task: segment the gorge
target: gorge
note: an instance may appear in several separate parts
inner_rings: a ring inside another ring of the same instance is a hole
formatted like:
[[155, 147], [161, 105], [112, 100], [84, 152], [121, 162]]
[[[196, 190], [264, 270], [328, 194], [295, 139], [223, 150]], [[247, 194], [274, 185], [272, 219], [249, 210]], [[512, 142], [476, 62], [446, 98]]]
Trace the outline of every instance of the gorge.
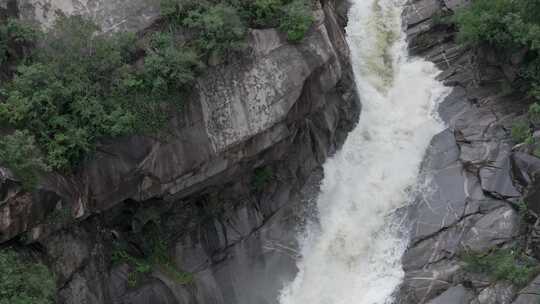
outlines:
[[[500, 85], [518, 77], [517, 66], [524, 54], [518, 53], [508, 62], [502, 60], [495, 49], [471, 47], [456, 40], [456, 25], [443, 19], [470, 5], [469, 0], [313, 0], [313, 23], [301, 42], [293, 43], [276, 27], [251, 27], [246, 34], [247, 49], [220, 61], [209, 60], [207, 70], [197, 78], [180, 112], [174, 114], [161, 133], [102, 139], [94, 153], [72, 174], [53, 172], [41, 176], [37, 187], [29, 192], [8, 167], [1, 167], [0, 204], [0, 252], [14, 251], [18, 256], [47, 265], [56, 286], [54, 301], [39, 303], [144, 304], [353, 304], [414, 303], [523, 304], [540, 302], [535, 260], [540, 252], [535, 216], [537, 181], [540, 159], [533, 155], [534, 144], [518, 144], [511, 138], [512, 123], [526, 116], [527, 102], [521, 94], [504, 92]], [[138, 33], [140, 41], [160, 23], [160, 1], [148, 0], [17, 0], [0, 1], [0, 17], [10, 16], [49, 27], [59, 15], [82, 15], [95, 21], [103, 32], [125, 31]], [[493, 276], [485, 263], [479, 272], [471, 266], [486, 257], [501, 255], [496, 263], [509, 264], [520, 247], [531, 260], [515, 259], [502, 271], [530, 270], [521, 281]], [[0, 304], [15, 302], [0, 291]]]

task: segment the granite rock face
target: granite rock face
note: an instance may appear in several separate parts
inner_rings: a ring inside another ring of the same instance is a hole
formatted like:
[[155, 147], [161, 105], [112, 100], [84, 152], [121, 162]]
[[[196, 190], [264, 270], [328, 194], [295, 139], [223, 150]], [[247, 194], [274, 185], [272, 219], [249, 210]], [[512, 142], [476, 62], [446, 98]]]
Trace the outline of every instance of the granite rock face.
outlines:
[[511, 284], [494, 281], [485, 275], [466, 272], [461, 256], [469, 252], [486, 252], [494, 248], [509, 246], [519, 240], [523, 232], [517, 206], [525, 188], [535, 180], [536, 162], [514, 150], [509, 131], [513, 122], [520, 118], [526, 107], [519, 97], [501, 94], [498, 82], [507, 80], [512, 81], [505, 72], [504, 63], [488, 62], [489, 58], [496, 58], [492, 50], [473, 50], [458, 44], [455, 39], [456, 29], [450, 24], [441, 24], [434, 21], [435, 16], [452, 14], [458, 7], [466, 5], [471, 1], [411, 0], [404, 13], [411, 54], [424, 57], [435, 63], [442, 71], [439, 77], [447, 86], [454, 87], [452, 92], [439, 107], [439, 114], [449, 128], [434, 138], [422, 167], [422, 176], [425, 184], [415, 203], [409, 209], [411, 229], [410, 245], [403, 258], [405, 279], [397, 295], [397, 303], [514, 303], [517, 290]]
[[[152, 137], [138, 136], [104, 141], [95, 155], [71, 176], [53, 175], [45, 176], [38, 190], [31, 193], [24, 192], [7, 169], [0, 170], [0, 243], [8, 242], [31, 245], [40, 251], [58, 276], [58, 303], [135, 303], [139, 304], [182, 303], [236, 303], [241, 304], [274, 303], [283, 282], [294, 275], [296, 251], [295, 232], [311, 194], [317, 192], [321, 166], [327, 157], [336, 151], [358, 119], [360, 104], [356, 94], [344, 31], [347, 8], [346, 1], [324, 0], [317, 4], [314, 14], [317, 20], [301, 44], [289, 44], [283, 34], [271, 29], [249, 31], [249, 51], [226, 64], [212, 67], [198, 80], [194, 91], [182, 110], [162, 133]], [[52, 9], [57, 8], [68, 14], [82, 14], [96, 19], [104, 30], [139, 30], [149, 25], [155, 16], [155, 6], [149, 1], [64, 1], [28, 0], [17, 2], [21, 17], [38, 21], [47, 27], [53, 20]], [[127, 244], [131, 253], [139, 256], [147, 244], [139, 236], [156, 224], [164, 230], [154, 238], [166, 238], [168, 254], [180, 272], [193, 274], [189, 280], [180, 280], [162, 267], [155, 267], [135, 282], [133, 265], [111, 258], [118, 253], [115, 243]]]
[[49, 28], [53, 25], [56, 18], [61, 15], [82, 15], [92, 19], [104, 32], [115, 31], [136, 31], [141, 30], [151, 25], [159, 16], [159, 0], [117, 0], [113, 1], [107, 0], [18, 0], [17, 5], [21, 19], [38, 22], [45, 28]]

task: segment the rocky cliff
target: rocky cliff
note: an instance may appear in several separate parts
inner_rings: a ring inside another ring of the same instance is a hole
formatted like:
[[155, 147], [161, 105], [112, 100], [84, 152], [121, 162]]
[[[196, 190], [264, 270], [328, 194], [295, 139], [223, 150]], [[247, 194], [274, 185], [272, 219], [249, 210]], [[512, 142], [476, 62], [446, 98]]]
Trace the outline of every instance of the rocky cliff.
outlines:
[[523, 213], [523, 208], [537, 209], [538, 199], [526, 199], [527, 207], [520, 206], [522, 197], [534, 195], [535, 176], [540, 160], [526, 153], [523, 145], [516, 147], [510, 136], [511, 124], [527, 113], [526, 97], [504, 91], [504, 84], [514, 81], [521, 54], [515, 54], [513, 63], [501, 61], [493, 49], [471, 48], [456, 43], [456, 29], [452, 22], [443, 22], [443, 16], [450, 16], [461, 6], [466, 6], [469, 1], [440, 0], [416, 0], [410, 2], [405, 12], [406, 28], [409, 36], [411, 54], [424, 56], [435, 63], [443, 71], [439, 77], [448, 86], [453, 87], [453, 91], [440, 106], [439, 114], [449, 128], [434, 138], [423, 165], [424, 185], [422, 193], [408, 210], [411, 223], [410, 246], [403, 258], [405, 280], [397, 295], [398, 303], [473, 303], [477, 304], [514, 303], [537, 303], [540, 299], [537, 286], [539, 278], [534, 279], [527, 288], [506, 282], [497, 280], [485, 273], [468, 271], [464, 258], [471, 252], [487, 252], [499, 248], [525, 248], [527, 254], [538, 257], [538, 244], [533, 236], [535, 228], [531, 227]]
[[[136, 136], [103, 142], [94, 156], [75, 174], [45, 176], [36, 191], [26, 193], [7, 169], [1, 169], [0, 243], [38, 252], [58, 277], [58, 303], [268, 303], [274, 301], [283, 279], [294, 271], [295, 244], [294, 232], [305, 196], [302, 189], [317, 181], [318, 170], [325, 159], [337, 149], [358, 118], [360, 103], [355, 93], [348, 48], [344, 36], [346, 2], [325, 0], [317, 3], [314, 13], [317, 20], [301, 44], [289, 44], [283, 35], [272, 29], [251, 30], [249, 34], [249, 51], [226, 65], [214, 66], [198, 80], [194, 92], [183, 109], [158, 136]], [[25, 1], [2, 3], [3, 12], [18, 13], [21, 18], [38, 21], [46, 28], [57, 13], [84, 15], [95, 19], [104, 30], [140, 30], [152, 24], [157, 15], [156, 1], [40, 1]], [[159, 244], [171, 261], [150, 264], [152, 269], [139, 270], [139, 261], [146, 258], [150, 244]]]

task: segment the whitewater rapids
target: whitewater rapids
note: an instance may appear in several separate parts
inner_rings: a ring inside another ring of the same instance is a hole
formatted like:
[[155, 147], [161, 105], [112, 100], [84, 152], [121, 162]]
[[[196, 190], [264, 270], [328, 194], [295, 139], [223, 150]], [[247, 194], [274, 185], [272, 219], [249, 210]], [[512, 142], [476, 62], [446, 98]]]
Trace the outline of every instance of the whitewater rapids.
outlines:
[[404, 0], [352, 0], [347, 33], [358, 93], [362, 102], [362, 111], [359, 123], [349, 135], [342, 149], [324, 165], [324, 177], [317, 202], [318, 219], [308, 226], [300, 239], [301, 247], [301, 257], [298, 262], [299, 271], [295, 279], [284, 287], [279, 300], [281, 304], [382, 304], [391, 302], [393, 293], [402, 281], [404, 273], [402, 269], [401, 258], [407, 243], [406, 230], [397, 223], [398, 217], [393, 215], [394, 211], [410, 202], [418, 180], [420, 164], [432, 138], [444, 128], [436, 113], [438, 103], [447, 95], [448, 91], [436, 78], [440, 71], [432, 64], [421, 59], [409, 57], [401, 18]]

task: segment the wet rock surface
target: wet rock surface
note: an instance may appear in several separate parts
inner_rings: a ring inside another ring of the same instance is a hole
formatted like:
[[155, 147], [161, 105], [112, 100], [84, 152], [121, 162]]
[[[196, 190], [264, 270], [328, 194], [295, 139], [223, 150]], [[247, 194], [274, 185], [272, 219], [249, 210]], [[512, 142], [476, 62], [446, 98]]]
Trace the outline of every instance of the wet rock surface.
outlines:
[[422, 193], [408, 210], [411, 221], [411, 243], [403, 258], [405, 278], [395, 301], [400, 303], [536, 303], [530, 290], [540, 293], [534, 282], [516, 295], [517, 289], [510, 284], [493, 280], [480, 274], [472, 274], [465, 271], [461, 256], [469, 252], [485, 252], [491, 249], [511, 244], [521, 237], [520, 224], [522, 220], [516, 206], [525, 189], [529, 187], [527, 204], [533, 209], [540, 204], [536, 203], [535, 182], [539, 164], [538, 158], [512, 150], [514, 145], [510, 137], [511, 124], [521, 116], [526, 106], [519, 97], [502, 94], [497, 82], [508, 80], [503, 67], [487, 67], [483, 60], [489, 57], [489, 51], [469, 49], [455, 42], [455, 28], [450, 24], [439, 24], [433, 20], [436, 16], [451, 14], [458, 6], [467, 5], [468, 1], [419, 0], [409, 2], [405, 17], [411, 53], [434, 62], [443, 71], [438, 77], [448, 86], [453, 87], [453, 91], [440, 105], [439, 114], [449, 128], [434, 138], [422, 167]]

